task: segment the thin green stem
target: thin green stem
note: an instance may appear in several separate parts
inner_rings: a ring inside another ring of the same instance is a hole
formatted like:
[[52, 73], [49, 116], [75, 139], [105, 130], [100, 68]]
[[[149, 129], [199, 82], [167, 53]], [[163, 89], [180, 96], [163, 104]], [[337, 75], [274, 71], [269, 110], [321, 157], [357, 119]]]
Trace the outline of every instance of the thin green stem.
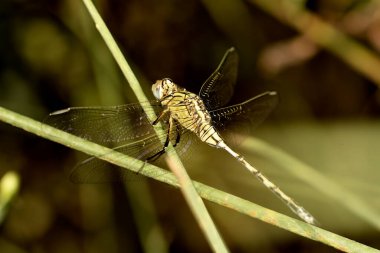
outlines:
[[[195, 189], [182, 163], [173, 148], [169, 145], [167, 161], [169, 167], [175, 174], [181, 186], [181, 190], [200, 227], [204, 233], [209, 243], [215, 252], [229, 252], [223, 241], [202, 200]], [[86, 7], [95, 23], [96, 27], [110, 50], [125, 77], [129, 83], [136, 96], [140, 102], [147, 101], [147, 99], [137, 79], [118, 46], [101, 17], [97, 11], [91, 0], [83, 0]], [[152, 122], [156, 117], [149, 108], [143, 108]], [[160, 128], [155, 127], [158, 136], [163, 136], [160, 132], [164, 131]], [[161, 139], [162, 143], [164, 143], [164, 139]]]
[[[325, 244], [345, 252], [356, 252], [379, 253], [380, 251], [325, 230], [286, 216], [260, 206], [243, 199], [203, 184], [195, 181], [192, 181], [196, 189], [200, 195], [205, 199], [268, 223], [302, 236]], [[19, 128], [23, 129], [34, 134], [88, 154], [92, 156], [96, 156], [115, 165], [137, 172], [138, 171], [147, 176], [154, 179], [179, 188], [179, 184], [175, 176], [170, 172], [149, 164], [145, 164], [144, 170], [140, 170], [145, 163], [110, 149], [88, 141], [49, 126], [42, 123], [0, 107], [0, 120]]]

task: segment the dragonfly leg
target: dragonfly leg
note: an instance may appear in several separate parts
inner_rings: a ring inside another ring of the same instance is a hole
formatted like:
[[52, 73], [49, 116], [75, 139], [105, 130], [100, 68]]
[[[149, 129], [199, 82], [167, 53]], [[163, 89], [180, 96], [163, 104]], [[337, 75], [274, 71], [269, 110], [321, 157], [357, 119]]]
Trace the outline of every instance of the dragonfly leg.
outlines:
[[137, 171], [137, 172], [134, 173], [139, 174], [140, 174], [143, 169], [147, 163], [147, 160], [145, 160], [143, 164]]
[[180, 141], [180, 125], [178, 124], [176, 124], [176, 139], [174, 145], [173, 143], [173, 147], [176, 147], [177, 145]]
[[[159, 151], [146, 159], [146, 161], [152, 162], [156, 161], [159, 157], [165, 153], [167, 147], [168, 147], [170, 139], [170, 135], [172, 131], [173, 123], [174, 121], [172, 117], [169, 118], [169, 119], [167, 135], [166, 138], [163, 148]], [[160, 118], [162, 116], [160, 115], [156, 120]], [[177, 138], [178, 140], [178, 137]]]
[[165, 110], [162, 110], [158, 116], [152, 123], [152, 125], [156, 125], [169, 111], [168, 109], [163, 109]]
[[151, 156], [146, 159], [146, 162], [153, 162], [160, 158], [162, 154], [163, 155], [165, 152], [165, 148], [163, 148], [163, 149]]

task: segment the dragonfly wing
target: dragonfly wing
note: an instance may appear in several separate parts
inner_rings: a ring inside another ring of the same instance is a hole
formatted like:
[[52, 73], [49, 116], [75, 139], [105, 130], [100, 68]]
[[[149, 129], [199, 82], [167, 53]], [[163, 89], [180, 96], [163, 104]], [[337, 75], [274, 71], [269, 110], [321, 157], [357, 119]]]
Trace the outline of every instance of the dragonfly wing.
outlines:
[[[148, 102], [106, 107], [75, 107], [66, 109], [51, 113], [45, 120], [45, 123], [83, 138], [111, 148], [116, 151], [123, 153], [137, 159], [144, 161], [161, 151], [164, 145], [160, 142], [161, 138], [157, 136], [142, 106], [150, 104], [157, 115], [163, 109], [158, 101], [150, 101]], [[135, 173], [123, 168], [112, 165], [107, 162], [100, 159], [102, 157], [90, 157], [77, 165], [71, 173], [70, 178], [73, 182], [80, 183], [95, 183], [131, 180], [141, 177], [139, 173]], [[169, 140], [174, 144], [178, 139], [177, 135], [180, 134], [180, 142], [175, 146], [180, 154], [186, 152], [192, 140], [184, 128], [175, 125], [174, 128], [178, 131], [172, 131]], [[161, 124], [164, 127], [163, 138], [166, 138], [167, 132], [167, 123]]]
[[[81, 162], [75, 166], [70, 175], [70, 180], [75, 183], [88, 183], [119, 182], [135, 180], [142, 176], [138, 172], [133, 172], [124, 168], [113, 165], [106, 161], [99, 159], [102, 157], [89, 157], [89, 158]], [[117, 147], [112, 150], [123, 153], [137, 159], [144, 160], [160, 151], [163, 147], [158, 137], [154, 134], [142, 140]]]
[[218, 67], [204, 83], [200, 90], [199, 95], [205, 104], [207, 109], [211, 110], [219, 108], [227, 104], [231, 98], [234, 90], [235, 83], [236, 83], [238, 63], [238, 55], [235, 48], [230, 48], [225, 54]]
[[278, 98], [277, 93], [273, 91], [269, 91], [258, 95], [242, 103], [218, 109], [209, 112], [212, 118], [214, 125], [219, 129], [223, 131], [224, 129], [228, 128], [230, 124], [236, 124], [238, 121], [238, 125], [248, 123], [250, 130], [254, 128], [262, 122], [276, 106], [278, 102]]
[[[143, 109], [142, 104], [138, 103], [116, 106], [102, 107], [74, 107], [51, 113], [45, 120], [45, 123], [62, 130], [83, 138], [111, 148], [117, 146], [144, 138], [154, 133], [152, 125]], [[162, 109], [158, 101], [144, 102], [150, 104], [157, 114]]]
[[[114, 182], [137, 181], [141, 178], [141, 173], [144, 169], [143, 165], [139, 172], [134, 172], [124, 168], [113, 165], [106, 161], [99, 159], [102, 157], [90, 157], [75, 166], [70, 175], [70, 180], [75, 183], [99, 183]], [[163, 147], [159, 137], [155, 134], [153, 134], [141, 140], [114, 148], [113, 150], [126, 154], [134, 158], [144, 161], [161, 151]], [[180, 155], [186, 152], [193, 140], [187, 132], [181, 132], [181, 142], [175, 147]], [[162, 157], [166, 154], [164, 154], [153, 162], [161, 167], [162, 167], [163, 163]], [[177, 137], [173, 135], [170, 137], [172, 144]], [[162, 171], [159, 173], [167, 173]]]

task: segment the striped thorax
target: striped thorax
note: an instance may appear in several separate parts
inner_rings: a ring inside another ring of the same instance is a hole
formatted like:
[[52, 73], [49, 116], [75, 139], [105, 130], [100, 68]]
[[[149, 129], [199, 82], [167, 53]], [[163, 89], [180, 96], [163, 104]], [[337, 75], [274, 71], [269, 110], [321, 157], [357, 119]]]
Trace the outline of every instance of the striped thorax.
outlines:
[[211, 117], [200, 97], [194, 93], [190, 92], [174, 83], [170, 78], [166, 78], [158, 81], [152, 85], [152, 90], [155, 97], [161, 101], [161, 105], [164, 106], [164, 113], [169, 113], [169, 116], [176, 121], [183, 127], [193, 132], [204, 142], [214, 147], [219, 147], [224, 142], [212, 124]]

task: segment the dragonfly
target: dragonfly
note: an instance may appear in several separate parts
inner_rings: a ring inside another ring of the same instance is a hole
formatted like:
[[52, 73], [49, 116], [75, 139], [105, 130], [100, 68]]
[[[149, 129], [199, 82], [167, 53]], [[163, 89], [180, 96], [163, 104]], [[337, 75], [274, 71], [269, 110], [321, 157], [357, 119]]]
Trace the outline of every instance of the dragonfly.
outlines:
[[[217, 68], [203, 84], [198, 94], [193, 93], [176, 84], [168, 77], [157, 81], [152, 85], [152, 92], [156, 99], [151, 101], [114, 106], [98, 107], [73, 107], [57, 111], [50, 114], [46, 121], [50, 125], [83, 138], [108, 147], [143, 161], [148, 162], [154, 162], [164, 154], [170, 142], [181, 153], [185, 153], [194, 138], [215, 148], [225, 150], [281, 200], [296, 214], [307, 223], [314, 224], [316, 220], [309, 212], [290, 197], [260, 171], [249, 163], [243, 156], [231, 149], [222, 136], [223, 130], [236, 121], [248, 121], [250, 126], [254, 127], [263, 121], [278, 103], [278, 97], [276, 91], [267, 91], [238, 104], [226, 106], [232, 97], [237, 78], [238, 56], [235, 48], [230, 48], [226, 52]], [[117, 173], [105, 165], [108, 163], [96, 157], [90, 157], [77, 165], [70, 176], [71, 180], [80, 183], [121, 180], [126, 180], [127, 170], [118, 167]], [[164, 136], [157, 136], [153, 126], [160, 122], [164, 129]], [[153, 122], [149, 120], [147, 108], [152, 108], [157, 117]]]

